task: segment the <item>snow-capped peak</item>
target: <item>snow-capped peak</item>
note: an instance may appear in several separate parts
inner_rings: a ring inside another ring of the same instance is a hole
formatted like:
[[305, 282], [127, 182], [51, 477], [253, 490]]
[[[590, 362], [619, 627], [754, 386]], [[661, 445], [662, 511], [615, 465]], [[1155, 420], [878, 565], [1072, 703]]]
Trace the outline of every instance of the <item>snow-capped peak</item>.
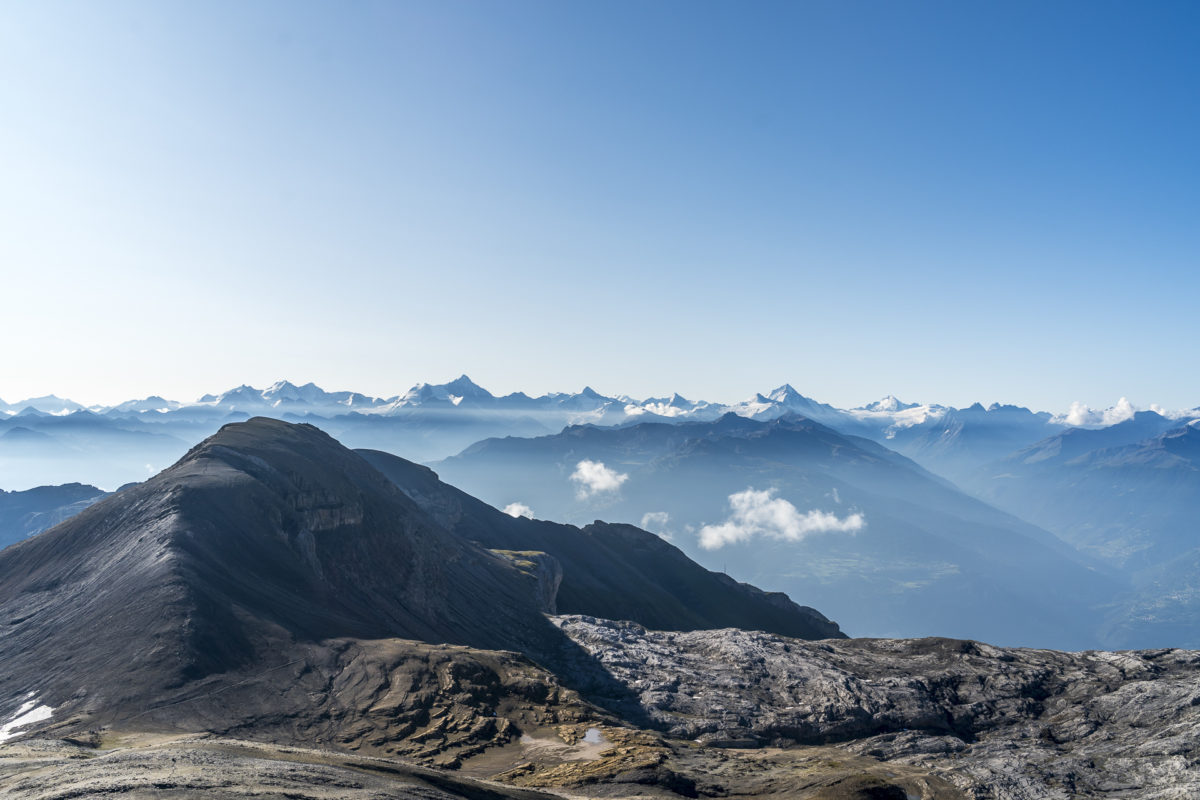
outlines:
[[491, 393], [472, 381], [466, 374], [462, 374], [460, 377], [441, 387], [446, 390], [448, 394], [456, 395], [462, 398], [469, 398], [478, 399], [485, 398], [490, 399], [494, 397]]
[[784, 384], [771, 391], [765, 399], [786, 405], [793, 404], [799, 402], [813, 402], [798, 392], [789, 384]]
[[13, 404], [8, 408], [13, 409], [17, 408], [26, 409], [31, 408], [46, 414], [60, 416], [81, 410], [85, 407], [73, 401], [51, 394], [40, 397], [30, 398]]
[[862, 410], [878, 412], [895, 412], [915, 408], [920, 405], [916, 403], [904, 403], [892, 394], [889, 394], [883, 398], [867, 405], [862, 408]]
[[418, 407], [428, 404], [440, 405], [447, 404], [458, 406], [467, 401], [474, 403], [491, 403], [496, 399], [491, 393], [474, 383], [466, 374], [450, 382], [438, 385], [423, 383], [416, 384], [393, 404], [393, 408]]
[[139, 400], [132, 400], [124, 402], [112, 408], [112, 410], [125, 413], [130, 412], [136, 413], [153, 412], [165, 413], [180, 408], [182, 404], [176, 401], [167, 400], [160, 396], [155, 395]]

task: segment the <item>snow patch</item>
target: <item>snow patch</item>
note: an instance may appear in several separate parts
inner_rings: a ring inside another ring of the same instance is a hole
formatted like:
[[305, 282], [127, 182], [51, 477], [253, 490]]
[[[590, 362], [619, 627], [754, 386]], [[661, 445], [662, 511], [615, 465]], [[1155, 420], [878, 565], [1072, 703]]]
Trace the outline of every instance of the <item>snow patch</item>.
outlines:
[[942, 418], [949, 411], [946, 407], [934, 404], [905, 406], [895, 410], [881, 410], [871, 407], [848, 410], [844, 412], [858, 421], [886, 425], [885, 434], [886, 438], [893, 438], [896, 431], [923, 424], [929, 421]]
[[[0, 743], [20, 735], [17, 729], [52, 718], [53, 708], [45, 705], [37, 705], [36, 699], [25, 701], [10, 720], [0, 725]], [[25, 697], [32, 697], [33, 693], [31, 693]]]

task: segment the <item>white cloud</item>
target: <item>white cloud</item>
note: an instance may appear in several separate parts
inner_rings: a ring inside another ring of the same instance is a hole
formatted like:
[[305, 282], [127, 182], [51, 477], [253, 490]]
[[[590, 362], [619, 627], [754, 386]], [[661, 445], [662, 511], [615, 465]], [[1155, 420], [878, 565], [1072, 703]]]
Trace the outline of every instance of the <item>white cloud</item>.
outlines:
[[504, 507], [503, 512], [515, 518], [520, 517], [533, 518], [533, 510], [528, 506], [519, 502], [513, 502]]
[[1066, 415], [1055, 420], [1070, 426], [1081, 427], [1110, 426], [1133, 418], [1137, 410], [1127, 398], [1121, 397], [1115, 406], [1102, 410], [1094, 410], [1085, 404], [1077, 401], [1072, 403]]
[[667, 529], [669, 521], [669, 513], [664, 511], [657, 512], [648, 512], [643, 515], [640, 527], [646, 530], [654, 533], [665, 539], [670, 539], [671, 535]]
[[1112, 425], [1134, 418], [1136, 410], [1127, 398], [1121, 397], [1115, 407], [1103, 411], [1102, 418], [1105, 425]]
[[569, 479], [578, 485], [577, 492], [578, 499], [585, 499], [593, 495], [601, 493], [615, 492], [629, 478], [627, 474], [619, 473], [607, 467], [601, 462], [595, 462], [588, 460], [582, 460], [578, 464]]
[[1200, 408], [1170, 410], [1158, 404], [1151, 404], [1148, 409], [1164, 417], [1174, 420], [1188, 420], [1200, 417]]
[[1063, 420], [1064, 423], [1071, 426], [1083, 426], [1091, 423], [1093, 413], [1087, 405], [1075, 400], [1071, 405]]
[[749, 488], [745, 491], [729, 495], [729, 502], [732, 512], [726, 521], [718, 525], [705, 525], [699, 531], [700, 545], [706, 549], [717, 549], [727, 544], [745, 541], [757, 536], [794, 541], [800, 541], [810, 534], [828, 532], [856, 532], [865, 526], [865, 517], [859, 512], [840, 519], [834, 514], [817, 510], [801, 512], [791, 503], [781, 498], [774, 498], [774, 490], [759, 491]]

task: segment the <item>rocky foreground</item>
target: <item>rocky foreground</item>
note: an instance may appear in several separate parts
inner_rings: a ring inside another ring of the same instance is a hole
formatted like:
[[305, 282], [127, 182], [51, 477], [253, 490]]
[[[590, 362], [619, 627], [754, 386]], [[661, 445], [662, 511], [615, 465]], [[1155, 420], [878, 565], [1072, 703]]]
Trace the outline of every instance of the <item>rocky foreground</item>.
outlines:
[[1047, 798], [1188, 798], [1200, 796], [1200, 652], [1173, 650], [1074, 653], [1004, 648], [950, 639], [805, 641], [736, 629], [684, 632], [652, 632], [633, 623], [560, 615], [555, 624], [627, 689], [638, 708], [604, 709], [563, 688], [556, 677], [520, 656], [392, 641], [371, 647], [395, 655], [361, 652], [344, 665], [330, 701], [315, 702], [319, 715], [293, 701], [301, 695], [315, 697], [309, 664], [294, 667], [295, 691], [280, 694], [280, 713], [272, 717], [262, 690], [280, 691], [278, 675], [229, 690], [233, 705], [248, 708], [241, 724], [190, 733], [171, 730], [164, 712], [80, 732], [79, 720], [49, 720], [29, 736], [0, 745], [0, 795], [28, 800], [79, 798], [452, 798], [532, 800], [555, 797], [768, 797], [831, 800], [1027, 800]]
[[637, 694], [650, 718], [669, 736], [725, 747], [746, 748], [825, 744], [856, 754], [925, 770], [961, 789], [970, 798], [1003, 800], [1085, 797], [1160, 799], [1200, 797], [1200, 652], [1175, 650], [1067, 653], [1058, 651], [998, 648], [976, 642], [941, 639], [806, 642], [741, 630], [653, 632], [632, 624], [574, 616], [556, 618], [559, 626]]

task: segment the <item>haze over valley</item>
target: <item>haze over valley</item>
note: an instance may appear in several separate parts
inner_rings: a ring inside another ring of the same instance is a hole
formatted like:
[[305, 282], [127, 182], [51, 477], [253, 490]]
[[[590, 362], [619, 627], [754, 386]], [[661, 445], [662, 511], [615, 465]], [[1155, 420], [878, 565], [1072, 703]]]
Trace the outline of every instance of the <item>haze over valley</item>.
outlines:
[[428, 463], [442, 479], [510, 514], [585, 525], [599, 518], [651, 530], [705, 566], [822, 608], [857, 636], [947, 635], [1008, 645], [1062, 648], [1200, 647], [1192, 593], [1196, 511], [1200, 510], [1200, 466], [1192, 442], [1200, 433], [1200, 411], [1136, 410], [1126, 401], [1099, 412], [1077, 406], [1059, 415], [998, 404], [956, 408], [902, 402], [893, 397], [852, 409], [839, 409], [801, 395], [788, 384], [733, 405], [665, 398], [608, 397], [595, 392], [495, 396], [465, 376], [444, 384], [418, 384], [404, 394], [382, 399], [282, 381], [262, 390], [244, 386], [186, 404], [157, 397], [88, 409], [50, 396], [11, 404], [2, 411], [5, 477], [40, 476], [43, 487], [0, 496], [7, 510], [0, 542], [13, 542], [49, 527], [182, 453], [224, 424], [261, 416], [314, 424], [344, 443]]

